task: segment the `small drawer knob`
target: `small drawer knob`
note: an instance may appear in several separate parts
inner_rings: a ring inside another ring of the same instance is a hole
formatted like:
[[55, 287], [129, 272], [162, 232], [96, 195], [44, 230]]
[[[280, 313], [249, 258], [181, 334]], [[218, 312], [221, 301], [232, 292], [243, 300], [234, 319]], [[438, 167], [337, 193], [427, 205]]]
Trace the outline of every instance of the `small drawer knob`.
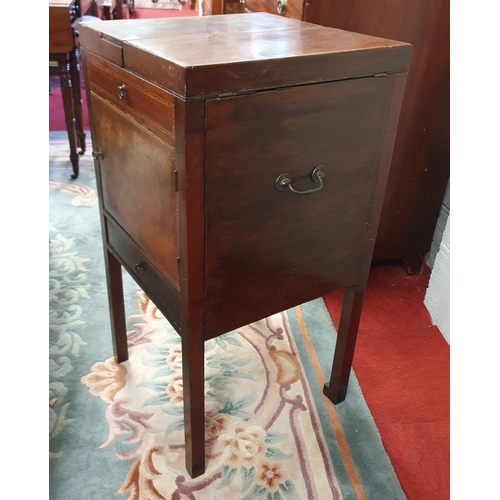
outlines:
[[140, 271], [143, 267], [143, 263], [141, 262], [137, 262], [134, 267], [135, 272], [140, 272]]
[[280, 15], [282, 15], [285, 13], [287, 4], [287, 0], [277, 0], [277, 10]]
[[123, 84], [118, 87], [118, 96], [121, 100], [125, 99], [126, 95], [126, 86], [127, 85]]

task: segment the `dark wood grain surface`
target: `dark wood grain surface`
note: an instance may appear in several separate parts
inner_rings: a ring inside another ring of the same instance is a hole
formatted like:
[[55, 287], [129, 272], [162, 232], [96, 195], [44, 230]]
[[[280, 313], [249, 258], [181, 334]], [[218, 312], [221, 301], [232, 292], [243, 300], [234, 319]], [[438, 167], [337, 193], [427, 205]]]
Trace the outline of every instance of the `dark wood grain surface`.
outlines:
[[186, 468], [193, 478], [205, 472], [205, 403], [204, 399], [205, 375], [204, 341], [205, 333], [205, 213], [206, 209], [205, 190], [205, 102], [201, 100], [187, 102], [177, 98], [176, 103], [176, 149], [178, 157], [179, 183], [179, 223], [181, 298], [181, 331], [182, 335], [184, 404], [184, 422], [186, 453]]
[[305, 19], [312, 22], [382, 37], [395, 38], [412, 44], [414, 49], [393, 155], [391, 172], [388, 183], [374, 254], [374, 260], [401, 259], [409, 272], [421, 272], [425, 256], [429, 250], [449, 176], [450, 162], [449, 148], [450, 144], [450, 0], [426, 0], [415, 2], [408, 0], [377, 0], [368, 2], [364, 0], [336, 0], [332, 3], [314, 1], [308, 2]]
[[245, 8], [253, 12], [267, 12], [273, 14], [279, 14], [286, 18], [301, 19], [303, 18], [303, 13], [305, 0], [285, 0], [284, 10], [278, 11], [278, 0], [244, 0]]
[[[115, 352], [118, 362], [127, 358], [119, 262], [174, 324], [182, 339], [186, 467], [192, 478], [205, 473], [204, 397], [204, 341], [339, 288], [347, 290], [332, 378], [325, 392], [336, 404], [345, 398], [359, 320], [411, 48], [408, 44], [319, 27], [265, 14], [254, 14], [153, 22], [126, 22], [82, 29], [89, 112], [100, 203]], [[288, 172], [294, 189], [316, 191], [303, 195], [276, 188], [277, 177]], [[323, 165], [325, 176], [322, 182], [310, 176], [316, 165]], [[127, 96], [115, 97], [123, 82], [131, 86]], [[191, 36], [180, 35], [181, 26], [191, 28]], [[166, 141], [161, 129], [172, 132]]]
[[75, 45], [74, 30], [72, 24], [78, 17], [84, 15], [94, 7], [94, 0], [49, 0], [48, 6], [49, 8], [49, 53], [56, 54], [67, 53], [74, 49]]
[[[124, 65], [129, 69], [185, 97], [208, 96], [231, 92], [242, 92], [260, 89], [282, 87], [373, 75], [378, 72], [405, 72], [411, 46], [331, 29], [298, 29], [294, 30], [272, 30], [253, 33], [244, 32], [211, 35], [205, 39], [190, 40], [184, 37], [169, 39], [157, 39], [134, 41], [124, 45]], [[168, 70], [155, 64], [155, 60], [160, 54]], [[254, 47], [251, 51], [244, 47]]]
[[[246, 96], [207, 101], [207, 156], [206, 160], [207, 210], [206, 310], [207, 336], [213, 336], [237, 327], [239, 322], [246, 324], [325, 294], [333, 290], [358, 284], [359, 264], [363, 249], [378, 169], [392, 84], [392, 77], [361, 79], [267, 92]], [[316, 193], [301, 195], [275, 189], [275, 181], [281, 173], [290, 173], [296, 190], [305, 190], [317, 187], [311, 180], [311, 171], [320, 164], [325, 166], [324, 188]]]
[[181, 333], [180, 320], [180, 294], [178, 288], [165, 276], [165, 272], [154, 263], [114, 219], [107, 214], [104, 209], [105, 216], [104, 220], [105, 236], [108, 251], [134, 278], [139, 285], [167, 319], [177, 332]]
[[108, 100], [119, 110], [133, 117], [133, 119], [171, 145], [175, 146], [175, 99], [171, 94], [143, 79], [122, 69], [99, 57], [89, 53], [88, 58], [88, 70], [89, 86], [92, 91]]
[[74, 49], [75, 44], [73, 30], [71, 26], [71, 18], [70, 9], [71, 5], [75, 3], [74, 0], [62, 0], [57, 1], [53, 1], [49, 3], [49, 53], [67, 53]]
[[[115, 64], [123, 57], [122, 63], [125, 68], [183, 97], [201, 97], [230, 92], [241, 92], [374, 75], [379, 72], [395, 73], [407, 71], [411, 45], [334, 29], [328, 29], [263, 13], [203, 17], [193, 36], [178, 33], [183, 23], [171, 23], [175, 29], [162, 29], [166, 19], [151, 20], [152, 35], [145, 37], [139, 28], [132, 29], [133, 21], [115, 21], [119, 26], [104, 25], [104, 34], [98, 34], [96, 23], [81, 27], [81, 36], [89, 50], [98, 50], [104, 44], [102, 52], [108, 55]], [[196, 26], [192, 18], [179, 18], [187, 26]], [[205, 34], [196, 32], [208, 26]], [[118, 52], [121, 45], [124, 55]]]
[[126, 41], [145, 39], [187, 37], [194, 40], [198, 36], [204, 37], [212, 34], [236, 32], [255, 32], [271, 30], [302, 29], [315, 26], [295, 19], [282, 19], [263, 13], [255, 13], [250, 16], [244, 15], [233, 15], [230, 19], [223, 15], [204, 17], [177, 17], [166, 20], [162, 18], [150, 19], [142, 19], [140, 23], [135, 20], [120, 20], [113, 22], [91, 22], [81, 23], [94, 31], [87, 34], [88, 38], [84, 39], [87, 48], [92, 48], [98, 39], [103, 38], [117, 45], [121, 45]]
[[357, 286], [344, 288], [344, 293], [337, 340], [335, 350], [329, 382], [324, 386], [324, 394], [333, 402], [337, 404], [343, 401], [346, 395], [356, 343], [358, 329], [361, 316], [365, 292], [383, 203], [393, 149], [400, 115], [400, 111], [406, 84], [406, 74], [399, 74], [392, 77], [392, 89], [385, 126], [385, 131], [379, 163], [376, 183], [371, 195], [370, 203], [372, 207], [369, 218], [363, 250], [358, 267]]
[[[373, 257], [375, 261], [394, 259], [400, 260], [409, 273], [420, 273], [430, 247], [450, 173], [450, 0], [424, 0], [416, 2], [408, 0], [308, 0], [301, 3], [300, 9], [290, 3], [286, 15], [312, 23], [379, 37], [399, 40], [412, 44], [413, 52], [394, 150], [391, 169]], [[251, 11], [263, 11], [276, 14], [276, 0], [246, 0], [245, 7]]]
[[175, 285], [179, 288], [179, 279], [177, 259], [179, 255], [178, 236], [177, 195], [174, 187], [175, 149], [113, 107], [106, 101], [92, 93], [91, 96], [94, 113], [99, 117], [96, 121], [96, 133], [99, 140], [99, 146], [103, 153], [101, 173], [101, 180], [103, 188], [103, 207], [124, 229]]

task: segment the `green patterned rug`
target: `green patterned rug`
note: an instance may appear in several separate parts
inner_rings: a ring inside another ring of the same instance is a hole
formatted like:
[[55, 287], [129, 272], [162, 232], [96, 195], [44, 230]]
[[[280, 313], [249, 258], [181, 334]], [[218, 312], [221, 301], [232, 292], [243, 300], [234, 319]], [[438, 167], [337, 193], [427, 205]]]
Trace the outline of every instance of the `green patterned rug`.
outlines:
[[119, 365], [113, 361], [95, 177], [90, 153], [81, 157], [80, 178], [70, 182], [69, 149], [65, 132], [50, 132], [49, 216], [50, 262], [49, 280], [50, 368], [49, 404], [50, 500], [91, 500], [120, 498], [134, 500], [188, 499], [197, 500], [310, 499], [401, 500], [405, 498], [385, 451], [354, 374], [351, 378], [347, 401], [335, 407], [322, 394], [322, 386], [331, 364], [336, 335], [322, 298], [206, 342], [206, 436], [207, 472], [193, 481], [184, 470], [183, 419], [180, 338], [148, 298], [124, 271], [130, 359]]

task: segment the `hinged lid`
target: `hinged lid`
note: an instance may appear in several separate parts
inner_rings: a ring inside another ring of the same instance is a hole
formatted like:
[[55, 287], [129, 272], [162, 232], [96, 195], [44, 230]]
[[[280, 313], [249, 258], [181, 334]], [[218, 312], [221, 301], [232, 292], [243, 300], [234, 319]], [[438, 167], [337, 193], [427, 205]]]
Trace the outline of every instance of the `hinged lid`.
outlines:
[[265, 13], [249, 13], [214, 16], [134, 20], [118, 20], [80, 24], [81, 43], [84, 48], [149, 80], [185, 98], [195, 98], [289, 86], [408, 71], [412, 45], [316, 25]]

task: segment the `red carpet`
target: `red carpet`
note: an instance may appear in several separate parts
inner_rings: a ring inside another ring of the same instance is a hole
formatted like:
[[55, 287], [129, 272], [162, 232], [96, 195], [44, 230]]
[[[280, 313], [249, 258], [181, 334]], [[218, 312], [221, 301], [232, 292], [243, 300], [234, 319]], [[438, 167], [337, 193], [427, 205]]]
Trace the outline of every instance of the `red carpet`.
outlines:
[[[422, 276], [408, 276], [400, 266], [372, 266], [367, 289], [353, 365], [361, 387], [402, 487], [409, 500], [447, 500], [450, 496], [450, 348], [436, 327], [432, 326], [428, 312], [423, 303], [430, 273], [427, 267]], [[325, 297], [325, 302], [336, 327], [340, 314], [341, 294], [335, 293]]]

